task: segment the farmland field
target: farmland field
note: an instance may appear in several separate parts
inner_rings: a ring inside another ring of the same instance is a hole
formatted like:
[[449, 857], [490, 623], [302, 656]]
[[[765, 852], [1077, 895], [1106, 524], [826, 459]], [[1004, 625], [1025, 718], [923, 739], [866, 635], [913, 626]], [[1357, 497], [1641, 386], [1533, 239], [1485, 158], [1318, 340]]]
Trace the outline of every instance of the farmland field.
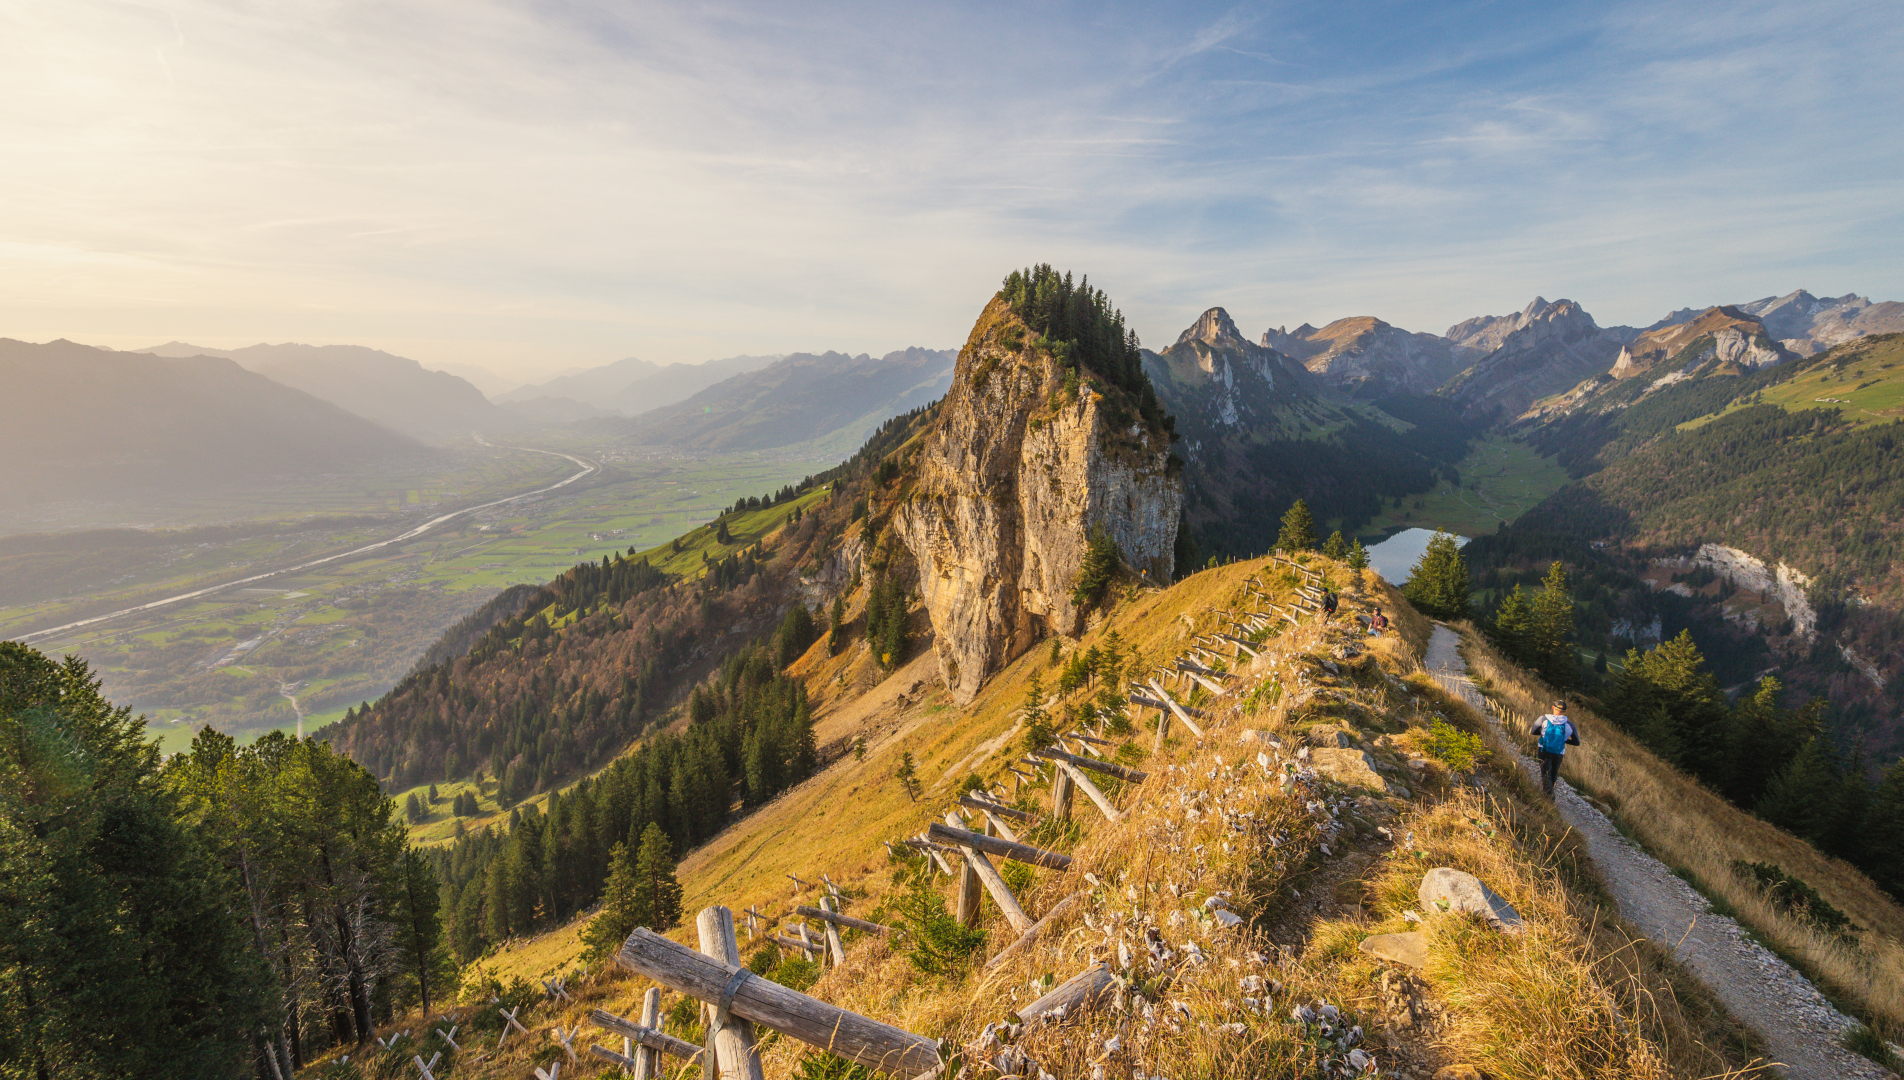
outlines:
[[[183, 748], [196, 727], [208, 723], [248, 740], [272, 729], [315, 728], [394, 685], [446, 628], [510, 584], [543, 582], [578, 562], [613, 552], [654, 548], [708, 520], [742, 496], [766, 494], [837, 463], [771, 453], [699, 457], [598, 446], [564, 448], [603, 466], [571, 487], [459, 517], [411, 542], [33, 642], [50, 655], [78, 654], [103, 678], [108, 697], [147, 715], [168, 752]], [[192, 520], [220, 522], [187, 529], [83, 532], [0, 540], [0, 637], [13, 637], [387, 539], [447, 511], [546, 486], [577, 470], [561, 458], [499, 447], [463, 457], [463, 474], [437, 476], [434, 487], [390, 488], [375, 499], [340, 486], [315, 512], [294, 518], [279, 501], [191, 508]]]

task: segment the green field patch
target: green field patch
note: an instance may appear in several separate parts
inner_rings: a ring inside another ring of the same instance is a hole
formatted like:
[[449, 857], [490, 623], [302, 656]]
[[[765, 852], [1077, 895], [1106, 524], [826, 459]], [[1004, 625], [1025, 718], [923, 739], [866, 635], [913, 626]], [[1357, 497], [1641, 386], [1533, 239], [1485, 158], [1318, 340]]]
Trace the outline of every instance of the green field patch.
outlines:
[[1866, 349], [1843, 356], [1841, 362], [1820, 363], [1794, 377], [1731, 402], [1719, 412], [1678, 425], [1681, 431], [1696, 429], [1730, 413], [1754, 404], [1774, 405], [1789, 411], [1808, 410], [1838, 410], [1844, 420], [1854, 426], [1904, 419], [1904, 338], [1870, 344]]
[[1385, 534], [1409, 527], [1444, 529], [1466, 537], [1494, 531], [1502, 522], [1510, 522], [1569, 482], [1565, 469], [1549, 458], [1542, 457], [1523, 442], [1493, 433], [1477, 442], [1456, 467], [1461, 480], [1458, 486], [1443, 479], [1433, 491], [1406, 496], [1389, 505], [1361, 531], [1371, 534]]

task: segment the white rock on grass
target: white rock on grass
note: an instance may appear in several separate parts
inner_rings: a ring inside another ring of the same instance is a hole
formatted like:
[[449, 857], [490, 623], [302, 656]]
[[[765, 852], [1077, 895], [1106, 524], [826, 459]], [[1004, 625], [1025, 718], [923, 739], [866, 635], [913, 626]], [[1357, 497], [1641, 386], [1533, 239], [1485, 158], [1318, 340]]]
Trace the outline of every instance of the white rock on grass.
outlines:
[[1431, 912], [1471, 913], [1479, 916], [1496, 929], [1505, 932], [1519, 932], [1524, 926], [1524, 920], [1512, 906], [1472, 874], [1447, 867], [1436, 867], [1426, 873], [1419, 888], [1419, 899], [1424, 910]]

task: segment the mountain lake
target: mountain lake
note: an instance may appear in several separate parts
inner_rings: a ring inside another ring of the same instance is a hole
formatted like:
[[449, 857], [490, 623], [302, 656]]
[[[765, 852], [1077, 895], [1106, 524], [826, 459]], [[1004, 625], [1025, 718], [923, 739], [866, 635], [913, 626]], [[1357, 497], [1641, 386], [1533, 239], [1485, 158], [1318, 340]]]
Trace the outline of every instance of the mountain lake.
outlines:
[[[1395, 533], [1378, 543], [1367, 546], [1371, 567], [1390, 583], [1399, 585], [1406, 581], [1424, 553], [1429, 542], [1435, 534], [1435, 530], [1419, 528], [1408, 528]], [[1457, 546], [1464, 546], [1469, 538], [1456, 535]]]

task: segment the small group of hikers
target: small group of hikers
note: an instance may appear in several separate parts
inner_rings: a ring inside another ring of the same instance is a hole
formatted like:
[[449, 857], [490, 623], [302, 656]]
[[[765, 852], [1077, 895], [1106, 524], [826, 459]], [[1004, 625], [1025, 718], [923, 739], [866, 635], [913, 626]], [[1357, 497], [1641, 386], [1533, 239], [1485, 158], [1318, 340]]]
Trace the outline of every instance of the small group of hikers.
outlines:
[[[1387, 630], [1389, 623], [1381, 608], [1376, 607], [1371, 610], [1367, 623], [1369, 636], [1380, 636]], [[1325, 622], [1332, 620], [1339, 608], [1339, 598], [1335, 591], [1324, 589], [1321, 603], [1321, 616]]]
[[1567, 702], [1555, 701], [1552, 706], [1553, 711], [1538, 718], [1533, 725], [1540, 761], [1541, 781], [1544, 792], [1552, 798], [1560, 767], [1567, 747], [1580, 745], [1577, 729], [1567, 715]]

